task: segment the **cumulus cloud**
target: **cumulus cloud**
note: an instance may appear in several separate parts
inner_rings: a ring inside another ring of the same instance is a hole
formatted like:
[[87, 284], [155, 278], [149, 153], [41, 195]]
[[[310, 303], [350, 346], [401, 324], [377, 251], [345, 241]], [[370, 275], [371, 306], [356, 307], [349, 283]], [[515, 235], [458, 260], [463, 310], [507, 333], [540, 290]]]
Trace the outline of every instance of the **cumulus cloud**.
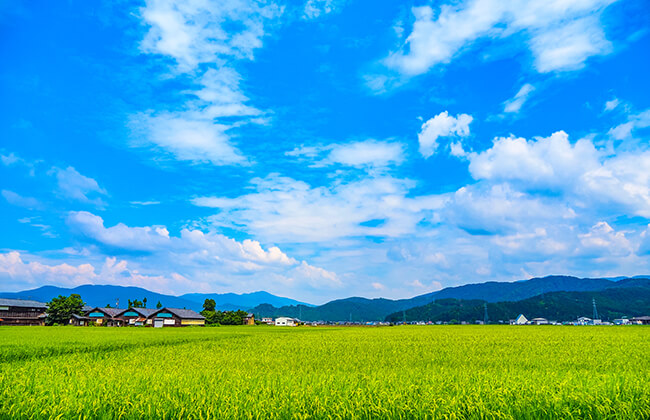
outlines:
[[611, 50], [611, 44], [605, 37], [600, 20], [600, 12], [614, 0], [590, 0], [571, 2], [559, 0], [547, 2], [480, 0], [470, 0], [441, 6], [436, 10], [430, 6], [413, 7], [412, 12], [415, 19], [412, 29], [401, 49], [390, 54], [385, 61], [386, 65], [404, 75], [412, 76], [424, 73], [435, 65], [448, 63], [480, 38], [505, 38], [522, 33], [529, 38], [529, 47], [534, 57], [534, 64], [537, 71], [542, 72], [575, 70], [583, 66], [586, 60], [592, 56], [608, 54]]
[[597, 149], [590, 139], [582, 139], [571, 145], [566, 132], [557, 132], [549, 137], [530, 140], [519, 138], [497, 138], [491, 148], [479, 153], [474, 153], [469, 156], [469, 171], [475, 179], [511, 183], [525, 190], [545, 188], [564, 193], [566, 199], [571, 200], [575, 207], [605, 206], [611, 211], [611, 206], [616, 206], [621, 210], [644, 217], [650, 216], [650, 152], [646, 150], [637, 150], [632, 153], [623, 151], [612, 156], [601, 150]]
[[[318, 242], [353, 236], [371, 235], [376, 236], [396, 236], [415, 232], [417, 223], [431, 211], [442, 206], [446, 196], [408, 198], [408, 192], [416, 185], [411, 181], [385, 176], [367, 178], [347, 183], [338, 183], [329, 187], [312, 187], [304, 182], [273, 174], [263, 179], [254, 179], [252, 183], [256, 191], [236, 198], [212, 197], [194, 198], [193, 203], [199, 206], [217, 208], [221, 211], [210, 220], [217, 225], [230, 227], [243, 226], [261, 237], [290, 242]], [[381, 220], [377, 226], [364, 225], [365, 222]]]
[[533, 85], [527, 83], [522, 86], [515, 96], [504, 103], [504, 113], [518, 113], [523, 105], [528, 99], [529, 95], [536, 89]]
[[452, 136], [467, 137], [470, 133], [469, 124], [473, 121], [473, 117], [467, 114], [459, 114], [455, 117], [449, 115], [447, 111], [444, 111], [427, 121], [422, 125], [420, 133], [418, 133], [419, 149], [421, 154], [426, 158], [432, 156], [436, 151], [438, 147], [438, 139], [441, 137], [447, 137]]
[[[314, 291], [323, 288], [339, 287], [341, 283], [336, 273], [289, 256], [277, 246], [264, 247], [260, 242], [249, 239], [239, 241], [214, 232], [205, 232], [194, 229], [182, 229], [179, 236], [172, 236], [165, 226], [130, 227], [122, 223], [107, 227], [101, 217], [88, 212], [70, 212], [66, 221], [73, 235], [83, 243], [88, 244], [84, 252], [67, 252], [71, 257], [94, 260], [91, 271], [87, 267], [83, 278], [70, 277], [65, 280], [66, 284], [85, 282], [96, 283], [107, 279], [109, 275], [128, 278], [116, 284], [149, 285], [160, 291], [166, 289], [180, 291], [197, 290], [214, 291], [219, 288], [230, 288], [242, 292], [258, 290], [263, 282], [269, 292], [281, 293], [282, 287], [291, 284]], [[22, 277], [24, 282], [32, 281], [25, 270], [13, 275], [18, 283]], [[104, 260], [101, 271], [97, 269]], [[116, 255], [122, 256], [118, 261]]]

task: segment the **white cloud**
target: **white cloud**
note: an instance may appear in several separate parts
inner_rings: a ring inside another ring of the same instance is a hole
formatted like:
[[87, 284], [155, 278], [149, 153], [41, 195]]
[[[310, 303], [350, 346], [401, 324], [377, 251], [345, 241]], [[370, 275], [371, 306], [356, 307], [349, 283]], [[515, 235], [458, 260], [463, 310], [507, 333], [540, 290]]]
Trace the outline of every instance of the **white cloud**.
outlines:
[[143, 20], [150, 28], [140, 46], [144, 52], [169, 56], [175, 60], [180, 71], [192, 71], [203, 63], [219, 63], [226, 57], [252, 59], [254, 51], [262, 46], [262, 39], [265, 35], [264, 26], [265, 21], [278, 15], [281, 11], [276, 5], [264, 5], [258, 1], [238, 0], [231, 1], [213, 0], [192, 0], [188, 1], [162, 0], [149, 0], [140, 11]]
[[609, 133], [614, 139], [619, 140], [624, 140], [628, 139], [632, 137], [632, 132], [637, 129], [650, 127], [650, 110], [646, 110], [636, 114], [628, 115], [628, 121], [610, 129]]
[[361, 168], [384, 168], [389, 166], [401, 164], [404, 159], [404, 145], [398, 142], [380, 141], [372, 139], [368, 140], [337, 144], [332, 144], [325, 146], [305, 146], [297, 147], [291, 151], [285, 152], [285, 155], [297, 158], [304, 161], [307, 160], [313, 161], [311, 167], [322, 167], [337, 164], [345, 166]]
[[2, 189], [1, 193], [7, 202], [13, 205], [30, 209], [41, 209], [42, 205], [39, 200], [35, 198], [22, 196], [12, 191]]
[[606, 222], [602, 221], [595, 224], [588, 233], [578, 235], [582, 245], [582, 252], [593, 252], [597, 255], [620, 256], [627, 256], [633, 252], [632, 245], [622, 232], [617, 232]]
[[470, 133], [469, 125], [473, 120], [472, 116], [465, 114], [459, 114], [455, 117], [449, 116], [447, 110], [426, 121], [422, 126], [419, 134], [418, 132], [419, 149], [421, 154], [426, 158], [430, 157], [435, 153], [438, 147], [438, 138], [453, 136], [467, 137]]
[[[210, 218], [216, 225], [232, 227], [244, 226], [257, 236], [288, 242], [318, 242], [353, 236], [371, 235], [376, 236], [397, 236], [415, 232], [417, 223], [435, 209], [442, 207], [446, 196], [408, 198], [407, 194], [415, 185], [412, 181], [399, 179], [387, 176], [366, 178], [348, 183], [336, 183], [329, 187], [312, 187], [303, 182], [273, 174], [265, 178], [252, 180], [255, 192], [235, 198], [211, 197], [201, 197], [191, 201], [197, 206], [219, 208], [220, 212]], [[381, 221], [374, 227], [362, 224], [371, 221]]]
[[66, 223], [72, 228], [74, 232], [96, 241], [107, 246], [129, 250], [148, 251], [156, 250], [169, 245], [170, 241], [169, 233], [166, 228], [161, 226], [155, 227], [140, 227], [132, 228], [120, 223], [115, 226], [109, 228], [105, 228], [103, 219], [101, 217], [85, 211], [70, 212], [67, 218]]
[[385, 61], [386, 65], [404, 75], [412, 76], [424, 73], [434, 66], [447, 63], [468, 48], [475, 41], [481, 38], [505, 38], [522, 32], [530, 38], [530, 48], [535, 58], [535, 68], [540, 72], [574, 70], [583, 66], [590, 56], [608, 54], [611, 50], [611, 45], [605, 38], [599, 19], [600, 13], [613, 0], [549, 1], [516, 1], [504, 2], [496, 0], [469, 0], [458, 3], [441, 5], [436, 11], [430, 6], [413, 7], [412, 11], [415, 18], [412, 30], [401, 50], [392, 53]]
[[98, 185], [97, 181], [92, 178], [87, 177], [81, 174], [74, 168], [70, 166], [65, 169], [54, 167], [50, 171], [56, 178], [57, 182], [58, 192], [61, 196], [82, 202], [91, 203], [98, 206], [104, 206], [104, 201], [100, 198], [92, 199], [88, 196], [92, 194], [99, 195], [107, 195], [106, 191]]
[[523, 105], [527, 100], [529, 96], [536, 88], [530, 84], [526, 83], [520, 89], [515, 96], [504, 103], [504, 113], [518, 113]]
[[318, 18], [323, 15], [329, 14], [334, 12], [341, 7], [342, 0], [308, 0], [305, 4], [304, 8], [303, 19], [309, 20]]
[[604, 108], [604, 111], [607, 112], [614, 110], [620, 103], [619, 99], [617, 98], [613, 98], [612, 100], [606, 101]]
[[265, 32], [264, 25], [282, 13], [282, 9], [272, 4], [265, 4], [252, 0], [223, 1], [219, 0], [196, 0], [181, 2], [170, 0], [150, 0], [141, 10], [141, 16], [149, 29], [140, 46], [143, 52], [171, 58], [176, 62], [176, 72], [188, 74], [199, 89], [184, 91], [187, 101], [177, 110], [140, 112], [131, 117], [130, 124], [134, 138], [133, 145], [151, 147], [178, 160], [225, 165], [246, 163], [246, 159], [232, 142], [229, 131], [243, 124], [262, 124], [266, 122], [262, 111], [248, 104], [249, 100], [240, 89], [241, 76], [234, 67], [239, 60], [252, 60], [256, 49], [261, 47]]

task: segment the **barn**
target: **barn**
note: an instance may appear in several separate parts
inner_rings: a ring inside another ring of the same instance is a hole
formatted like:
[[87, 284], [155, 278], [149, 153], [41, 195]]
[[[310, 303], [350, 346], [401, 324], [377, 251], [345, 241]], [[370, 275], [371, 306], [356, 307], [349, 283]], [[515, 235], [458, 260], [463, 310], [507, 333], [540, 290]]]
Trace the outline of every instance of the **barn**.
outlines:
[[172, 308], [163, 308], [158, 310], [157, 310], [148, 317], [152, 322], [153, 326], [157, 328], [162, 327], [200, 326], [205, 325], [205, 318], [201, 315], [193, 310]]
[[20, 325], [31, 326], [44, 325], [45, 317], [44, 315], [47, 309], [47, 304], [40, 302], [31, 300], [13, 299], [0, 299], [0, 325]]

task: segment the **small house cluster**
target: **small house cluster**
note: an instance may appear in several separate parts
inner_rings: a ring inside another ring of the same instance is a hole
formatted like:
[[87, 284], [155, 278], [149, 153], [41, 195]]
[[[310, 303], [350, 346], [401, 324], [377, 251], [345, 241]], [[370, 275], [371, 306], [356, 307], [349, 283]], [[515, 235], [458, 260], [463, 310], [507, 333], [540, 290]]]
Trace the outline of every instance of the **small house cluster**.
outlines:
[[[205, 318], [193, 310], [163, 307], [159, 309], [135, 308], [122, 309], [118, 308], [84, 307], [83, 315], [73, 314], [69, 321], [69, 325], [82, 326], [96, 325], [109, 326], [149, 326], [157, 328], [165, 327], [204, 326]], [[8, 299], [0, 299], [0, 325], [45, 325], [47, 307], [45, 303], [30, 300]]]

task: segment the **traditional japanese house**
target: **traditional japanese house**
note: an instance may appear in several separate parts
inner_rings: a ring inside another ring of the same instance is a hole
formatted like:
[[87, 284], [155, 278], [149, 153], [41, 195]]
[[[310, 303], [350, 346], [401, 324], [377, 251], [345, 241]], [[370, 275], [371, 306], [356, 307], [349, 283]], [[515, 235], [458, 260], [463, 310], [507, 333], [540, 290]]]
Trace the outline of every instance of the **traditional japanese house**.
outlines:
[[157, 309], [143, 308], [128, 308], [117, 314], [117, 317], [123, 319], [125, 325], [130, 326], [143, 326], [152, 324], [152, 321], [149, 317], [158, 310]]
[[117, 316], [124, 310], [123, 309], [113, 308], [107, 308], [95, 307], [87, 312], [85, 316], [89, 318], [91, 323], [98, 325], [111, 326], [122, 326], [125, 321]]
[[24, 325], [31, 326], [44, 325], [45, 317], [44, 315], [47, 309], [46, 304], [38, 301], [17, 299], [0, 299], [0, 325]]
[[166, 308], [158, 309], [148, 317], [152, 320], [153, 326], [157, 328], [162, 327], [200, 326], [205, 325], [205, 318], [195, 311], [186, 309]]

